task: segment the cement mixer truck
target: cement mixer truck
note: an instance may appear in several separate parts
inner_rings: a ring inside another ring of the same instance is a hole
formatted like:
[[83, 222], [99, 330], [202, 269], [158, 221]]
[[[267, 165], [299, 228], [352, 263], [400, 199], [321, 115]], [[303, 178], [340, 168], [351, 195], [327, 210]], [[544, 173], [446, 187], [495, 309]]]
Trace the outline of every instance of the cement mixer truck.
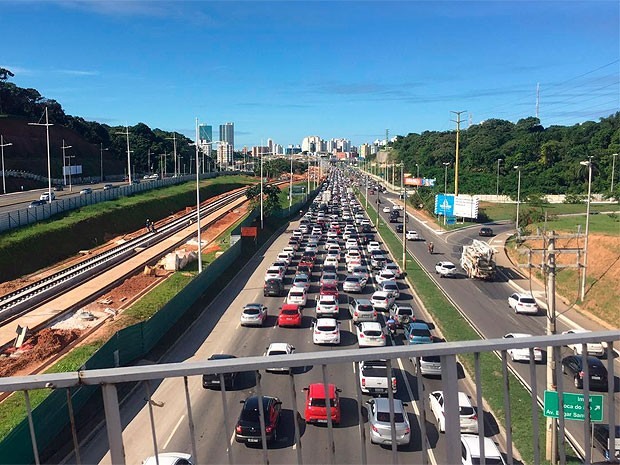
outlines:
[[489, 280], [493, 278], [496, 270], [496, 266], [494, 258], [495, 250], [485, 242], [474, 239], [470, 245], [464, 245], [460, 261], [460, 265], [469, 278], [475, 278]]

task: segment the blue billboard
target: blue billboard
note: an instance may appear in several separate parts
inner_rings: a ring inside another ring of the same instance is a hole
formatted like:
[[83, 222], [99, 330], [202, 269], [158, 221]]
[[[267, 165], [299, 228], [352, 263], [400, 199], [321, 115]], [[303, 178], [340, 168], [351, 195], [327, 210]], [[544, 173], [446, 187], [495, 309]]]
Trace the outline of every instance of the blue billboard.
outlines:
[[435, 196], [435, 208], [434, 212], [436, 215], [449, 216], [454, 216], [454, 212], [455, 196], [452, 194], [439, 194]]

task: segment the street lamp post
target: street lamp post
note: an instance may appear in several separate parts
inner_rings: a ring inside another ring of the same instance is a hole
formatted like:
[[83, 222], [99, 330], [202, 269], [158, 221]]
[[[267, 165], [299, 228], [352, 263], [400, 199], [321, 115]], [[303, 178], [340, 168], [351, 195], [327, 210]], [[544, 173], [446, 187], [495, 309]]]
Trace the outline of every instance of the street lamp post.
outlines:
[[[263, 144], [261, 140], [260, 157], [260, 178], [261, 176], [260, 185], [260, 214], [261, 230], [263, 229], [264, 223], [264, 216], [263, 195], [263, 186], [264, 182], [263, 173], [263, 162], [264, 154], [262, 148]], [[309, 179], [308, 182], [309, 184]]]
[[417, 163], [415, 164], [416, 168], [416, 178], [419, 178], [419, 164]]
[[[48, 200], [51, 204], [52, 199], [51, 176], [51, 161], [50, 152], [49, 131], [49, 127], [53, 125], [49, 123], [48, 114], [48, 109], [46, 105], [45, 110], [45, 123], [28, 123], [29, 125], [42, 126], [46, 126], [47, 149], [48, 179]], [[64, 165], [64, 159], [63, 162]]]
[[293, 181], [293, 158], [291, 153], [290, 160], [290, 168], [289, 189], [289, 216], [291, 211], [292, 203], [292, 199], [293, 191], [292, 193]]
[[611, 179], [610, 192], [613, 196], [614, 179], [615, 167], [615, 160], [618, 155], [618, 153], [614, 153], [613, 155], [612, 153], [612, 168]]
[[103, 148], [102, 143], [100, 143], [100, 178], [102, 183], [104, 181], [103, 172], [103, 151], [109, 151], [109, 148]]
[[583, 271], [581, 283], [580, 299], [583, 303], [585, 296], [586, 279], [587, 271], [587, 257], [588, 249], [589, 227], [590, 208], [591, 200], [591, 192], [592, 170], [592, 157], [591, 155], [587, 161], [581, 161], [580, 164], [588, 167], [588, 193], [586, 215], [585, 237], [584, 248], [584, 254]]
[[500, 162], [504, 160], [500, 158], [500, 159], [497, 160], [497, 173], [496, 192], [496, 201], [498, 200], [499, 194], [499, 182], [500, 166]]
[[132, 173], [131, 160], [131, 153], [129, 141], [129, 129], [127, 125], [126, 127], [126, 131], [124, 132], [118, 132], [117, 134], [121, 135], [121, 134], [126, 136], [127, 154], [127, 164], [128, 182], [130, 186], [132, 183], [132, 176], [131, 171]]
[[[177, 162], [178, 160], [177, 156], [176, 143], [176, 132], [173, 132], [173, 137], [169, 137], [165, 139], [169, 140], [173, 140], [173, 144], [174, 164], [174, 176], [177, 177], [178, 173], [178, 166]], [[179, 162], [180, 164], [180, 159]]]
[[[66, 176], [65, 172], [66, 160], [65, 150], [73, 147], [65, 145], [65, 140], [63, 139], [62, 149], [63, 159], [63, 182], [66, 186]], [[69, 177], [71, 174], [71, 170], [69, 167]]]
[[[4, 155], [4, 147], [12, 146], [14, 144], [10, 143], [4, 143], [3, 135], [0, 135], [0, 148], [1, 152], [2, 172], [3, 193], [6, 194], [5, 172]], [[613, 180], [612, 183], [613, 185]]]
[[[202, 251], [200, 217], [200, 188], [199, 183], [200, 179], [199, 174], [199, 149], [198, 140], [199, 134], [198, 121], [198, 117], [195, 120], [195, 143], [196, 157], [195, 155], [196, 163], [196, 198], [197, 206], [196, 210], [197, 226], [197, 240], [198, 248], [197, 252], [198, 268], [199, 275], [202, 271], [202, 260], [201, 251]], [[175, 145], [176, 147], [176, 140]]]
[[404, 183], [404, 162], [401, 162], [400, 167], [401, 165], [401, 191], [403, 194], [403, 201], [404, 205], [403, 214], [403, 235], [402, 239], [403, 245], [403, 249], [402, 264], [403, 262], [402, 272], [405, 273], [406, 271], [406, 255], [407, 251], [406, 246], [406, 223], [407, 219], [406, 200], [406, 193], [405, 189], [406, 187]]
[[519, 165], [513, 167], [518, 171], [518, 187], [517, 198], [516, 219], [516, 226], [517, 234], [519, 231], [519, 224], [520, 202], [520, 195], [521, 175], [521, 171]]

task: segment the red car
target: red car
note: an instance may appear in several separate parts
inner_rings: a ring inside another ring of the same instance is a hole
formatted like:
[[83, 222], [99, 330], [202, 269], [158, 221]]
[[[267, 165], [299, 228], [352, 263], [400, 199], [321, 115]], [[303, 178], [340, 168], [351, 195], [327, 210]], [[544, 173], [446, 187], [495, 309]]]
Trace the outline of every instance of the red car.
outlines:
[[304, 258], [301, 259], [298, 266], [298, 270], [299, 272], [299, 267], [307, 267], [311, 273], [314, 266], [314, 262], [304, 257]]
[[332, 295], [334, 296], [336, 300], [338, 300], [339, 294], [338, 288], [336, 284], [324, 284], [323, 286], [322, 284], [320, 291], [320, 295]]
[[302, 314], [299, 306], [295, 304], [284, 304], [281, 308], [278, 318], [278, 326], [282, 327], [286, 326], [293, 327], [300, 327], [302, 323]]
[[[305, 412], [305, 419], [306, 423], [327, 423], [327, 413], [325, 387], [323, 383], [314, 383], [305, 388], [306, 393]], [[332, 424], [339, 425], [341, 418], [341, 411], [339, 397], [340, 390], [333, 384], [328, 384], [330, 403]]]

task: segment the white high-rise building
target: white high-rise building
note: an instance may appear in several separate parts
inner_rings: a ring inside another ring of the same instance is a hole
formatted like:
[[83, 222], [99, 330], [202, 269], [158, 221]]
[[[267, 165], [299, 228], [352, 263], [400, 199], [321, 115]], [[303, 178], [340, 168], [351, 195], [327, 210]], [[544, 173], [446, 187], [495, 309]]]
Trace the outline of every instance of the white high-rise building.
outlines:
[[317, 152], [321, 151], [322, 147], [322, 139], [318, 136], [308, 136], [303, 139], [301, 149], [302, 147], [302, 151], [313, 152]]

